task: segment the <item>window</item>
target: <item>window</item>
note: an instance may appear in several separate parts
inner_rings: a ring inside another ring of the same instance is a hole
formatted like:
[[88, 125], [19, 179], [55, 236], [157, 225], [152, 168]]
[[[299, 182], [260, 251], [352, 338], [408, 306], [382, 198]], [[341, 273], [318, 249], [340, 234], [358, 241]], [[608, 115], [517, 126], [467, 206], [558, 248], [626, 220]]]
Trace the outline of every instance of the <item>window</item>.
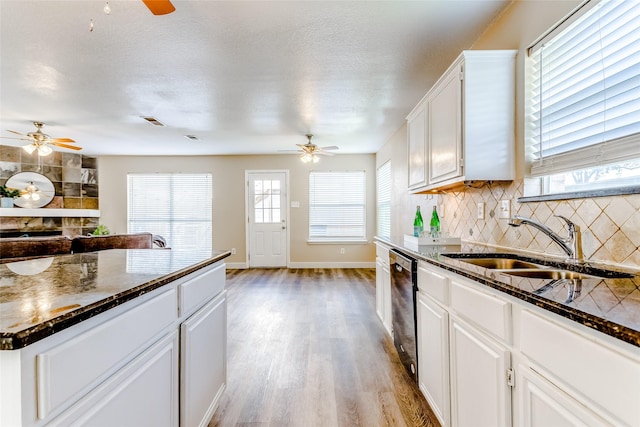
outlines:
[[212, 248], [212, 174], [128, 174], [128, 233], [148, 232], [162, 236], [167, 240], [167, 246], [176, 251], [201, 252], [205, 255], [211, 254]]
[[309, 240], [325, 242], [330, 241], [361, 241], [366, 240], [365, 216], [365, 171], [357, 171], [336, 172], [328, 171], [311, 171], [309, 177]]
[[387, 161], [377, 169], [377, 177], [376, 181], [377, 187], [377, 236], [391, 237], [391, 162]]
[[254, 182], [254, 219], [255, 223], [263, 224], [270, 223], [281, 223], [281, 214], [280, 209], [281, 203], [280, 199], [281, 195], [281, 191], [280, 187], [281, 181], [278, 179], [274, 180], [264, 179], [256, 179]]
[[587, 2], [571, 16], [530, 48], [527, 64], [527, 144], [532, 177], [542, 177], [544, 194], [633, 186], [640, 185], [640, 1], [601, 0]]

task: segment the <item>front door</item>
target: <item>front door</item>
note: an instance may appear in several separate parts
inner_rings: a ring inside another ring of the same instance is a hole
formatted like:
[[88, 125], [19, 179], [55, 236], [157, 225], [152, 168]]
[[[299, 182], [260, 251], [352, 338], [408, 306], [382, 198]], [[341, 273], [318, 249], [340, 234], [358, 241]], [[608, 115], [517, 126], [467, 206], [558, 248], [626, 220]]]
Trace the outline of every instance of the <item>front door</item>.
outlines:
[[287, 226], [287, 173], [283, 171], [248, 171], [247, 175], [248, 189], [247, 194], [248, 226], [247, 230], [249, 254], [248, 255], [249, 267], [287, 267], [287, 245], [288, 241]]

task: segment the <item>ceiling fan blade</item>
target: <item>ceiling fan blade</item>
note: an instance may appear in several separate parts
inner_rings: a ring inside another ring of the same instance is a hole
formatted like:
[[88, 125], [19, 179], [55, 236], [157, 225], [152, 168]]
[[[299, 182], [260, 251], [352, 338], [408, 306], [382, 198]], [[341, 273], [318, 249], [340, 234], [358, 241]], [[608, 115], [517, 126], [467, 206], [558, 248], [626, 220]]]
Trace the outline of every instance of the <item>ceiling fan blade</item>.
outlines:
[[12, 139], [26, 141], [32, 141], [32, 139], [28, 138], [22, 138], [12, 137], [0, 136], [0, 138], [5, 139]]
[[336, 154], [334, 153], [321, 150], [317, 150], [313, 153], [316, 154], [328, 156], [333, 156]]
[[48, 141], [48, 142], [53, 143], [75, 143], [76, 141], [70, 138], [53, 138]]
[[76, 146], [74, 146], [66, 144], [55, 142], [50, 142], [51, 145], [54, 145], [58, 147], [66, 148], [74, 150], [80, 150], [83, 148]]
[[327, 146], [325, 147], [320, 147], [320, 150], [336, 150], [340, 148], [336, 146]]
[[176, 10], [170, 0], [142, 0], [143, 2], [154, 15], [163, 15], [168, 14]]
[[279, 153], [304, 153], [304, 151], [302, 150], [278, 150]]
[[25, 134], [12, 130], [7, 130], [7, 131], [15, 134], [27, 136]]

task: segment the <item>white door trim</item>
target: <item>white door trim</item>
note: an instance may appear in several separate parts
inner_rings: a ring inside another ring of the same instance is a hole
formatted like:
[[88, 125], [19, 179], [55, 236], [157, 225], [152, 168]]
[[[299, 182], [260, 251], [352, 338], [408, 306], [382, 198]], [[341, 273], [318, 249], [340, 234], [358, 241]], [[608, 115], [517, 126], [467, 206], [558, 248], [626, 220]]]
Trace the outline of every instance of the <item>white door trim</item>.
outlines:
[[286, 182], [285, 184], [286, 198], [287, 203], [285, 207], [287, 217], [286, 230], [286, 267], [289, 268], [290, 264], [290, 240], [291, 218], [289, 195], [290, 195], [290, 189], [289, 170], [279, 169], [273, 169], [267, 170], [261, 169], [259, 170], [245, 170], [245, 264], [246, 268], [250, 268], [250, 262], [249, 258], [250, 248], [250, 228], [249, 219], [250, 215], [249, 210], [249, 198], [250, 194], [249, 187], [249, 175], [253, 173], [257, 174], [264, 173], [284, 173]]

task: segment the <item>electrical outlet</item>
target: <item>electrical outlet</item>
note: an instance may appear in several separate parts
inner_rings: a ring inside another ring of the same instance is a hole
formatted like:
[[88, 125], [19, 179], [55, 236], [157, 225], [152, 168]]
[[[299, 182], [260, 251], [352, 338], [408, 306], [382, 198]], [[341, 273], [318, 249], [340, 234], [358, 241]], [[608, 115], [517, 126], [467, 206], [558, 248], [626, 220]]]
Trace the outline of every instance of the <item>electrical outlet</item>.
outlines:
[[345, 254], [345, 248], [340, 248], [340, 254]]
[[236, 254], [236, 248], [232, 248], [231, 250], [231, 254], [234, 255]]
[[499, 206], [498, 218], [507, 219], [511, 217], [510, 202], [509, 200], [501, 200]]
[[478, 202], [477, 205], [477, 219], [482, 220], [486, 219], [485, 218], [485, 203], [483, 202]]

